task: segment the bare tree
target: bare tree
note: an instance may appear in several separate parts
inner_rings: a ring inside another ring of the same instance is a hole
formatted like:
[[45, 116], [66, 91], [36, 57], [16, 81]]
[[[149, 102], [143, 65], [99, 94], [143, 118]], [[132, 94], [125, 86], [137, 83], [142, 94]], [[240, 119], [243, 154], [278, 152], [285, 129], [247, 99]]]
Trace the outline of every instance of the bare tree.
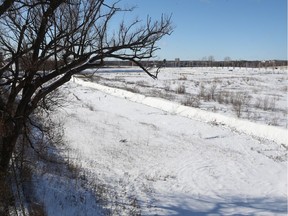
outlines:
[[34, 110], [38, 107], [40, 102], [45, 100], [46, 96], [70, 80], [71, 76], [89, 68], [98, 68], [103, 66], [106, 58], [114, 58], [122, 60], [129, 60], [141, 68], [152, 78], [157, 78], [157, 74], [151, 73], [142, 65], [141, 61], [153, 57], [155, 52], [159, 48], [156, 43], [164, 36], [172, 33], [171, 17], [162, 15], [161, 20], [153, 21], [149, 16], [144, 24], [138, 19], [130, 23], [121, 22], [117, 30], [109, 28], [113, 17], [120, 12], [132, 11], [132, 9], [121, 9], [118, 3], [106, 3], [106, 0], [48, 0], [44, 1], [34, 0], [4, 0], [0, 6], [0, 50], [3, 54], [5, 59], [4, 65], [0, 67], [0, 172], [5, 173], [9, 167], [10, 160], [17, 141]]
[[228, 56], [227, 55], [224, 59], [224, 66], [226, 66], [227, 67], [228, 65], [228, 68], [231, 61], [231, 58]]
[[211, 55], [209, 56], [208, 57], [208, 61], [212, 62], [215, 61], [214, 57], [215, 56]]
[[210, 65], [211, 68], [213, 65], [213, 63], [215, 60], [213, 55], [209, 55], [211, 56], [208, 56], [208, 61]]
[[227, 55], [224, 59], [224, 61], [229, 62], [231, 61], [231, 58], [228, 56]]

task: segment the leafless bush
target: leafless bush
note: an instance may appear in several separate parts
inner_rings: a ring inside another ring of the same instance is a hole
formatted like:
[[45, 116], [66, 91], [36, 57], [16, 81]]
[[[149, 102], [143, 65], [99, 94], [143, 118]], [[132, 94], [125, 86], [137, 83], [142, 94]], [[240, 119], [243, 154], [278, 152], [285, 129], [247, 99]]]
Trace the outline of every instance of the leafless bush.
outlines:
[[283, 88], [282, 86], [282, 91], [287, 92], [288, 92], [288, 86], [284, 86]]
[[198, 97], [206, 101], [210, 101], [211, 99], [211, 94], [210, 94], [208, 89], [207, 91], [205, 87], [201, 82], [200, 89], [198, 95]]
[[266, 96], [263, 101], [263, 110], [265, 111], [269, 110], [274, 111], [275, 109], [276, 103], [276, 99], [275, 97], [269, 98], [271, 97]]
[[230, 98], [229, 100], [230, 96], [230, 92], [226, 91], [225, 90], [222, 94], [224, 99], [224, 103], [227, 104], [229, 104]]
[[178, 79], [179, 80], [187, 80], [187, 77], [185, 75], [181, 75]]
[[276, 103], [276, 98], [274, 97], [270, 99], [269, 110], [274, 111], [275, 111]]
[[255, 108], [260, 109], [264, 109], [262, 110], [267, 111], [269, 110], [274, 111], [276, 106], [276, 98], [274, 97], [265, 96], [265, 98], [264, 99], [260, 97], [256, 98], [256, 100], [254, 106]]
[[218, 92], [217, 97], [216, 96], [217, 101], [219, 104], [223, 104], [224, 103], [224, 99], [223, 94], [220, 90], [220, 92]]
[[274, 117], [267, 122], [269, 124], [267, 125], [279, 126], [279, 117]]
[[115, 76], [114, 80], [113, 78], [109, 80], [114, 81], [125, 82], [125, 78], [121, 76]]
[[176, 93], [179, 94], [185, 94], [186, 93], [186, 89], [184, 85], [179, 85], [176, 90]]
[[120, 87], [123, 89], [127, 91], [129, 91], [133, 93], [141, 93], [141, 92], [138, 88], [134, 87], [130, 87], [126, 86], [127, 87]]
[[191, 96], [190, 97], [186, 97], [184, 101], [182, 101], [182, 104], [185, 106], [189, 106], [199, 108], [201, 103], [200, 102], [199, 97]]
[[175, 95], [171, 94], [167, 92], [166, 93], [162, 93], [161, 92], [160, 97], [168, 100], [175, 100]]
[[210, 88], [209, 91], [210, 97], [212, 100], [216, 100], [215, 97], [215, 93], [217, 86], [218, 85], [214, 82]]
[[204, 85], [201, 82], [200, 89], [198, 95], [201, 98], [206, 101], [215, 100], [216, 100], [216, 91], [217, 85], [215, 81], [207, 90]]
[[136, 81], [136, 85], [143, 87], [150, 87], [148, 82], [146, 81], [140, 80], [142, 81]]
[[262, 104], [262, 98], [261, 97], [257, 97], [255, 103], [254, 102], [254, 107], [258, 109], [261, 108]]
[[93, 75], [95, 76], [91, 76], [90, 80], [93, 82], [98, 82], [102, 79], [104, 79], [99, 76]]
[[162, 97], [163, 95], [161, 91], [161, 90], [154, 88], [152, 89], [150, 89], [147, 95], [149, 96], [156, 97]]
[[270, 97], [266, 96], [263, 101], [263, 110], [265, 111], [269, 109], [269, 98]]
[[205, 96], [205, 85], [204, 87], [203, 83], [200, 84], [199, 96], [200, 98], [204, 98]]
[[209, 92], [205, 92], [207, 93], [205, 94], [203, 99], [206, 101], [210, 101], [212, 98], [210, 93]]
[[169, 92], [171, 89], [170, 83], [165, 82], [164, 86], [164, 90], [167, 92]]
[[241, 117], [244, 107], [246, 107], [248, 108], [250, 100], [250, 96], [246, 93], [238, 92], [237, 93], [231, 94], [231, 99], [230, 99], [233, 109], [235, 112], [237, 116], [237, 117]]
[[151, 89], [147, 95], [154, 97], [164, 98], [165, 99], [169, 100], [173, 100], [175, 99], [175, 95], [171, 94], [170, 93], [165, 91], [165, 92], [160, 91], [162, 90], [156, 89], [152, 89], [152, 91]]

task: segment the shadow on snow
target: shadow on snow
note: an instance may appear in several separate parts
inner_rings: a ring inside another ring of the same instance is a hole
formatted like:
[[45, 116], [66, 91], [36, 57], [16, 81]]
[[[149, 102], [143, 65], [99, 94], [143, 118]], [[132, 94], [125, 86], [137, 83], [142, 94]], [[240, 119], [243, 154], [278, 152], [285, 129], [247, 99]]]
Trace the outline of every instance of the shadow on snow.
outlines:
[[179, 198], [171, 197], [175, 204], [169, 204], [157, 207], [169, 212], [169, 215], [174, 216], [180, 215], [183, 216], [194, 215], [198, 216], [214, 214], [221, 215], [257, 215], [261, 214], [278, 215], [287, 215], [287, 199], [283, 198], [269, 197], [271, 198], [247, 198], [233, 197], [213, 198], [201, 198], [197, 199], [191, 198], [183, 198], [181, 201]]

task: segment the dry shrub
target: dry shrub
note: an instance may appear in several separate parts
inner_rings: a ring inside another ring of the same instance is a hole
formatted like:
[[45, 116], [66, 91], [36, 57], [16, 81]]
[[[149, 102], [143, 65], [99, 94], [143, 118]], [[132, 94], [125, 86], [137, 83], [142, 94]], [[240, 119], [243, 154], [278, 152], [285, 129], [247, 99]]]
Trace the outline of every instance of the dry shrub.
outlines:
[[187, 80], [187, 77], [185, 75], [181, 75], [178, 79], [179, 80], [185, 80], [183, 81]]
[[143, 87], [150, 87], [149, 83], [146, 81], [140, 80], [142, 81], [136, 81], [136, 85]]
[[121, 88], [125, 90], [128, 91], [129, 91], [133, 93], [141, 93], [141, 92], [138, 88], [134, 87], [126, 87], [128, 86]]
[[184, 85], [179, 85], [176, 90], [176, 93], [179, 94], [185, 94], [186, 93], [186, 89]]
[[164, 90], [167, 92], [169, 92], [171, 90], [170, 83], [165, 82], [164, 86]]
[[272, 110], [270, 111], [275, 111], [276, 103], [276, 98], [274, 97], [265, 96], [265, 98], [264, 99], [260, 97], [256, 98], [256, 100], [254, 106], [255, 108], [262, 109], [265, 111]]
[[183, 102], [182, 100], [182, 104], [185, 106], [189, 106], [197, 108], [201, 107], [200, 106], [200, 101], [199, 97], [195, 97], [189, 96], [191, 97], [187, 97]]
[[216, 97], [216, 92], [217, 84], [215, 81], [210, 87], [206, 89], [204, 85], [201, 82], [200, 89], [198, 95], [201, 98], [206, 101], [214, 100], [214, 102], [217, 98]]
[[261, 97], [257, 97], [255, 102], [254, 105], [255, 108], [260, 109], [262, 105], [261, 106], [262, 102], [262, 98]]
[[200, 98], [204, 98], [205, 96], [205, 85], [204, 87], [203, 83], [201, 83], [200, 86], [199, 94], [198, 94]]
[[250, 96], [245, 92], [246, 93], [238, 92], [237, 93], [231, 94], [231, 99], [230, 99], [233, 109], [235, 112], [237, 116], [237, 117], [241, 117], [244, 107], [248, 107], [249, 105], [250, 100]]
[[264, 98], [263, 105], [263, 110], [265, 111], [269, 110], [273, 111], [275, 110], [276, 102], [276, 98], [274, 97], [271, 98], [267, 96]]
[[229, 104], [231, 103], [231, 93], [232, 95], [233, 98], [233, 93], [227, 92], [229, 91], [219, 91], [217, 94], [217, 96], [215, 98], [219, 104], [224, 104], [222, 103]]
[[209, 92], [211, 99], [215, 101], [216, 99], [215, 98], [215, 94], [217, 86], [218, 85], [214, 82], [212, 86], [210, 87]]

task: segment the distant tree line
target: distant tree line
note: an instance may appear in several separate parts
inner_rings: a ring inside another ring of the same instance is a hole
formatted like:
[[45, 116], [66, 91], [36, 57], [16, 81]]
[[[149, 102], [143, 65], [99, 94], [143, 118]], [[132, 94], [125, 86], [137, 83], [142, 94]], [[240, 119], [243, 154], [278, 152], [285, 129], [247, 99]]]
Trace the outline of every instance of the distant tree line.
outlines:
[[[282, 66], [288, 66], [288, 60], [269, 60], [265, 61], [253, 60], [255, 61], [247, 60], [231, 60], [228, 56], [222, 61], [215, 61], [213, 57], [208, 57], [201, 60], [180, 60], [178, 57], [174, 60], [165, 60], [167, 59], [161, 60], [155, 61], [157, 60], [149, 61], [151, 60], [142, 61], [142, 64], [148, 67], [160, 67], [158, 66], [165, 67], [232, 67], [232, 68], [236, 67], [259, 68], [274, 67], [274, 68]], [[128, 61], [108, 60], [103, 63], [107, 66], [120, 67], [136, 66], [134, 62]], [[55, 66], [55, 62], [51, 59], [46, 61], [45, 65], [42, 66], [42, 70], [50, 70]], [[20, 67], [24, 70], [29, 66], [24, 56], [19, 63]], [[11, 59], [4, 59], [2, 51], [0, 54], [0, 66], [7, 62]], [[64, 61], [58, 60], [58, 65], [64, 65]], [[28, 56], [26, 58], [29, 59]]]
[[[146, 66], [147, 67], [156, 67], [160, 66], [169, 67], [227, 67], [232, 68], [237, 67], [258, 68], [274, 67], [274, 68], [282, 66], [287, 66], [287, 61], [285, 60], [281, 60], [259, 61], [237, 60], [221, 61], [199, 60], [184, 61], [176, 59], [176, 60], [153, 61], [142, 61], [142, 64]], [[111, 61], [106, 61], [105, 64], [107, 66], [119, 67], [134, 66], [132, 62], [126, 61], [115, 61], [109, 60]]]

